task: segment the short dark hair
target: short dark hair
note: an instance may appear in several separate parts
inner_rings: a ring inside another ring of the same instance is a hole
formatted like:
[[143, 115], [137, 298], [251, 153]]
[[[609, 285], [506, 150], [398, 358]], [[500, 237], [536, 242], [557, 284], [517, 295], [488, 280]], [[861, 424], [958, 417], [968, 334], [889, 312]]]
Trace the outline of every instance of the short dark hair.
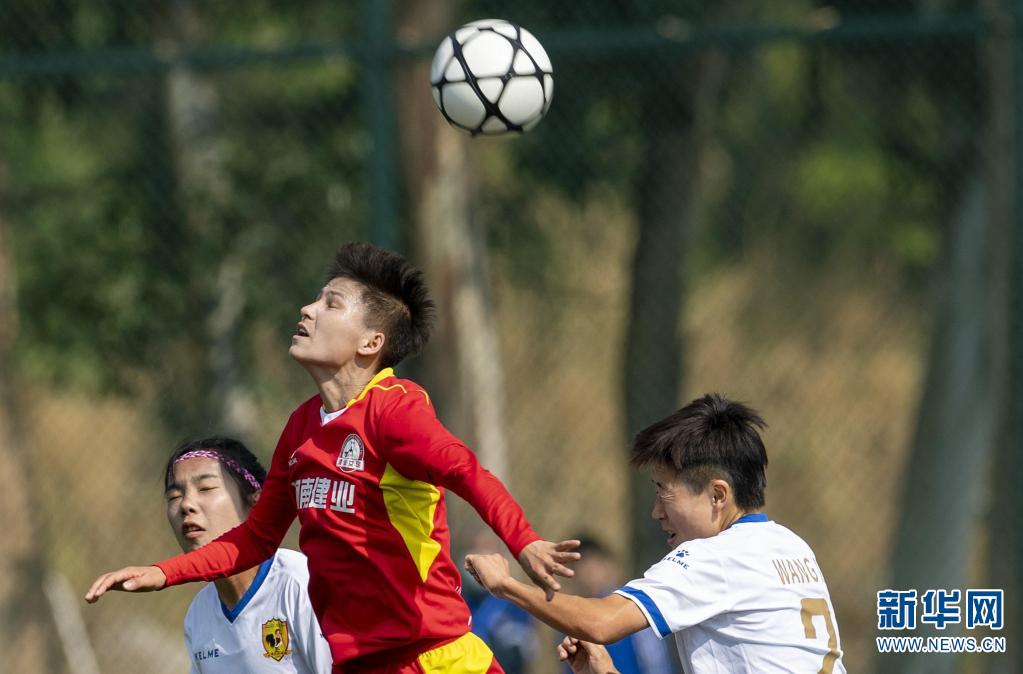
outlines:
[[667, 417], [640, 431], [635, 438], [631, 463], [638, 467], [653, 464], [664, 464], [674, 468], [682, 481], [694, 490], [703, 490], [711, 479], [725, 479], [732, 487], [737, 505], [744, 510], [760, 509], [765, 502], [767, 454], [759, 432], [766, 424], [758, 412], [745, 404], [728, 399], [718, 394], [706, 394]]
[[266, 471], [256, 456], [240, 441], [229, 437], [217, 436], [186, 442], [175, 449], [167, 462], [164, 473], [165, 490], [170, 488], [173, 477], [173, 468], [178, 459], [188, 453], [202, 451], [214, 454], [237, 485], [243, 497], [247, 499], [260, 490], [247, 478], [251, 476], [261, 489], [266, 477]]
[[341, 246], [328, 272], [328, 282], [336, 278], [348, 278], [363, 286], [362, 300], [367, 308], [367, 320], [370, 326], [381, 330], [386, 335], [380, 363], [382, 367], [393, 367], [407, 358], [418, 354], [428, 341], [435, 316], [435, 304], [431, 298], [422, 273], [399, 254], [364, 242], [354, 242]]

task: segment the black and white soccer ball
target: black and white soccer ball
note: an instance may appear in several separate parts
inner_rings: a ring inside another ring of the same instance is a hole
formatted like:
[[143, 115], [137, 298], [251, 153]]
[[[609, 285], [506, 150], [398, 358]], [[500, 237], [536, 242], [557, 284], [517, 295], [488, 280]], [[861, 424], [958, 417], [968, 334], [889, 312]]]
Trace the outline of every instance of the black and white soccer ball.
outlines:
[[431, 67], [431, 82], [435, 101], [448, 123], [473, 135], [496, 135], [524, 132], [534, 127], [549, 109], [553, 93], [553, 71], [549, 57], [539, 41], [524, 28], [504, 20], [486, 19], [466, 24], [445, 38], [436, 51]]

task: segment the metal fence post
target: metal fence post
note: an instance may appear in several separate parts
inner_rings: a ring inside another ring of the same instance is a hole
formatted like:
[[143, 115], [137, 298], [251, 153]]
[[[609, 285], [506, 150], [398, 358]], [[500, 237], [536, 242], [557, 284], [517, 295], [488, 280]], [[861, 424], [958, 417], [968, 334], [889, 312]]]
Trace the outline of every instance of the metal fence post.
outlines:
[[[1023, 505], [1023, 497], [1018, 485], [1023, 484], [1023, 139], [1020, 134], [1023, 129], [1023, 0], [1013, 0], [1012, 5], [1013, 111], [1013, 168], [1011, 202], [1012, 249], [1009, 267], [1012, 276], [1011, 289], [1009, 345], [1010, 371], [1008, 391], [1009, 430], [1008, 434], [1010, 465], [998, 468], [1009, 470], [1014, 478], [1009, 483], [1015, 486], [1015, 505], [1007, 516], [1014, 518], [1013, 529], [1018, 531]], [[1019, 620], [1023, 615], [1023, 535], [1015, 535], [1015, 563], [1011, 584], [1006, 590], [1005, 614]], [[1008, 627], [1017, 639], [1023, 632], [1018, 624]]]
[[366, 122], [370, 132], [372, 148], [368, 158], [368, 186], [370, 194], [369, 241], [389, 249], [402, 250], [402, 244], [398, 222], [397, 147], [392, 64], [394, 55], [392, 29], [392, 0], [364, 0], [364, 17], [366, 32], [365, 48], [362, 52], [364, 71], [363, 78], [366, 94], [365, 106]]

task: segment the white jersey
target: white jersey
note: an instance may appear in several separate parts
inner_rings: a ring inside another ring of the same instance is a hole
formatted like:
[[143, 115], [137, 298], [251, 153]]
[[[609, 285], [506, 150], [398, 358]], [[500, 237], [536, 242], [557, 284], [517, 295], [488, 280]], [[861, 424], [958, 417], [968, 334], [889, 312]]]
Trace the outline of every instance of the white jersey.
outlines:
[[184, 625], [185, 639], [192, 663], [192, 674], [237, 674], [241, 672], [252, 674], [271, 673], [330, 674], [332, 662], [328, 645], [322, 634], [307, 593], [308, 574], [305, 554], [280, 548], [273, 557], [262, 564], [248, 591], [230, 611], [221, 601], [214, 584], [210, 583], [197, 594], [187, 612]]
[[794, 533], [759, 513], [745, 516], [717, 536], [685, 542], [646, 571], [643, 578], [631, 581], [616, 592], [637, 604], [660, 639], [674, 634], [685, 674], [708, 672], [751, 673], [845, 673], [838, 631], [829, 592], [811, 548]]

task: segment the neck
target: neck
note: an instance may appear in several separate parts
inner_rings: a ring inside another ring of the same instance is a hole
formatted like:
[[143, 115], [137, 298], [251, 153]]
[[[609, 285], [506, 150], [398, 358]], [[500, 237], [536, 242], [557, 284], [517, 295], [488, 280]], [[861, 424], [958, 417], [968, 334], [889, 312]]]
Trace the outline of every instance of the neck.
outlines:
[[338, 411], [359, 394], [379, 371], [376, 360], [364, 366], [352, 361], [336, 371], [317, 367], [306, 367], [317, 386], [324, 408], [328, 412]]
[[214, 582], [216, 588], [220, 599], [229, 609], [233, 609], [241, 598], [250, 587], [258, 571], [258, 567], [253, 567], [235, 575], [219, 579]]
[[733, 507], [723, 514], [721, 528], [719, 532], [727, 529], [738, 520], [744, 516], [754, 511], [746, 511], [737, 507]]

